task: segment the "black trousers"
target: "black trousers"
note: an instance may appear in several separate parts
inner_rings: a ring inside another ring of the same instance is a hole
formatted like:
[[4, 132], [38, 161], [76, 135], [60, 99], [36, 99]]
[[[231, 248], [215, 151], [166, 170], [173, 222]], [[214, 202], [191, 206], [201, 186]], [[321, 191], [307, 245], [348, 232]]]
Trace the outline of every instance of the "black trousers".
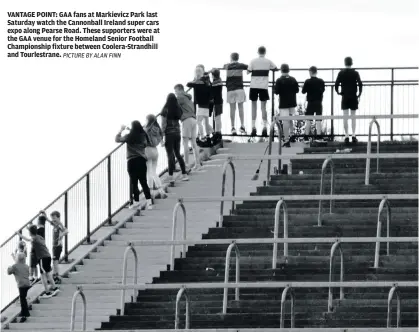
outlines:
[[174, 172], [175, 168], [175, 156], [178, 161], [181, 168], [182, 174], [186, 174], [185, 162], [180, 152], [181, 138], [180, 133], [179, 135], [175, 135], [171, 134], [173, 135], [166, 135], [165, 147], [167, 155], [168, 160], [169, 176], [172, 176]]
[[136, 157], [128, 160], [127, 164], [127, 168], [130, 179], [130, 187], [131, 199], [137, 202], [139, 201], [140, 191], [138, 186], [138, 182], [140, 182], [143, 191], [146, 199], [151, 199], [150, 190], [147, 183], [147, 168], [146, 159], [142, 157]]
[[20, 288], [19, 289], [19, 293], [21, 308], [21, 316], [24, 317], [29, 317], [30, 315], [27, 300], [27, 294], [30, 287], [22, 287]]

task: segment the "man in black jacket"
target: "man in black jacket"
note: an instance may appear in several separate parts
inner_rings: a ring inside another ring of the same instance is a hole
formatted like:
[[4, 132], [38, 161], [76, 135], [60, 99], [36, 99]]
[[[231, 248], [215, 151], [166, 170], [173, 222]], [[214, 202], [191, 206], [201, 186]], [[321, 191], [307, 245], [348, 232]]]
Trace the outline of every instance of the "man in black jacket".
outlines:
[[[346, 68], [340, 71], [337, 77], [335, 84], [335, 89], [336, 93], [342, 96], [341, 108], [345, 116], [349, 116], [349, 110], [351, 110], [351, 115], [355, 116], [358, 108], [359, 100], [361, 96], [362, 92], [363, 85], [360, 76], [358, 72], [352, 68], [353, 62], [352, 57], [348, 57], [344, 60]], [[356, 119], [352, 119], [352, 142], [355, 143], [358, 141], [355, 134], [356, 128]], [[349, 143], [348, 124], [348, 120], [347, 117], [344, 121], [345, 139], [345, 143]], [[339, 92], [339, 86], [341, 87]]]
[[[306, 80], [303, 86], [302, 91], [303, 94], [307, 94], [306, 98], [307, 104], [306, 111], [305, 115], [314, 115], [321, 116], [323, 108], [322, 105], [323, 96], [325, 89], [325, 83], [322, 79], [317, 77], [317, 67], [313, 66], [309, 68], [310, 78]], [[312, 123], [311, 119], [307, 119], [305, 125], [305, 132], [304, 141], [308, 143], [308, 135], [310, 134], [311, 124]], [[317, 138], [319, 139], [321, 135], [321, 119], [316, 122], [316, 130]]]
[[[288, 117], [294, 115], [297, 104], [296, 96], [299, 91], [299, 87], [298, 83], [295, 78], [289, 75], [290, 70], [288, 64], [281, 64], [281, 77], [276, 80], [275, 87], [275, 94], [279, 95], [279, 117]], [[290, 131], [293, 132], [293, 120], [282, 120], [283, 125], [284, 137], [285, 142], [283, 146], [286, 147], [290, 147]]]

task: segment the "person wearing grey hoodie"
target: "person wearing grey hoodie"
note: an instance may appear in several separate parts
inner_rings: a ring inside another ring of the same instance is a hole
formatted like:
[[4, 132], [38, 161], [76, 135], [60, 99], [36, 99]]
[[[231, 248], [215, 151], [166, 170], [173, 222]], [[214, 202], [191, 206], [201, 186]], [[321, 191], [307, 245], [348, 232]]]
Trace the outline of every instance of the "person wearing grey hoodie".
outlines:
[[149, 138], [149, 144], [146, 148], [145, 151], [147, 159], [147, 182], [150, 189], [152, 189], [155, 185], [161, 198], [165, 198], [167, 197], [166, 193], [163, 188], [161, 180], [157, 172], [157, 164], [159, 156], [157, 146], [162, 142], [163, 138], [163, 133], [155, 115], [149, 114], [146, 118], [147, 122], [146, 124], [145, 131]]
[[194, 171], [199, 170], [201, 164], [199, 154], [199, 149], [196, 141], [197, 135], [197, 122], [196, 118], [194, 105], [192, 101], [192, 96], [184, 91], [184, 86], [181, 84], [177, 84], [174, 88], [177, 99], [182, 111], [181, 121], [182, 125], [182, 135], [184, 151], [185, 162], [188, 167], [189, 165], [189, 141], [190, 139], [195, 159], [195, 164], [193, 168]]

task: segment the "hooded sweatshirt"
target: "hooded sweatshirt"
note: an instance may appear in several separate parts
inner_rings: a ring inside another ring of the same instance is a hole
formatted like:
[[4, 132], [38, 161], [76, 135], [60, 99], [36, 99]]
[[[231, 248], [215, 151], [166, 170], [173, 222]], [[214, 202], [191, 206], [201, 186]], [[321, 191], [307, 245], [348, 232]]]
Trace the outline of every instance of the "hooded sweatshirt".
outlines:
[[189, 93], [183, 92], [177, 96], [178, 102], [182, 110], [182, 114], [181, 119], [182, 122], [188, 118], [196, 118], [194, 105], [192, 101], [192, 97]]
[[150, 140], [150, 146], [153, 147], [157, 147], [160, 142], [161, 142], [163, 137], [163, 133], [160, 127], [155, 120], [152, 124], [146, 126], [145, 130]]

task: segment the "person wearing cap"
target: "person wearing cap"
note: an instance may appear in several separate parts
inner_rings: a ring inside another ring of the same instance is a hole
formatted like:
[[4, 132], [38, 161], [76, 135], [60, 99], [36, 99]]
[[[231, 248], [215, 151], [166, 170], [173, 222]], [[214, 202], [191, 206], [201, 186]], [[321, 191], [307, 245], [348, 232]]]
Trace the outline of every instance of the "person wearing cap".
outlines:
[[278, 69], [273, 62], [265, 57], [266, 53], [266, 48], [262, 45], [258, 50], [259, 57], [252, 60], [248, 67], [248, 71], [251, 75], [250, 89], [249, 98], [252, 102], [252, 129], [251, 136], [256, 136], [257, 134], [256, 128], [257, 108], [257, 100], [260, 99], [262, 113], [263, 125], [262, 136], [267, 138], [267, 114], [266, 105], [268, 100], [270, 99], [268, 91], [269, 85], [269, 71], [272, 70], [274, 71]]
[[[352, 57], [347, 57], [343, 60], [346, 68], [341, 70], [338, 75], [335, 84], [335, 90], [337, 94], [342, 96], [341, 107], [344, 115], [349, 117], [349, 110], [351, 111], [351, 115], [355, 117], [358, 107], [360, 98], [362, 93], [363, 85], [360, 77], [359, 72], [352, 68], [353, 62]], [[352, 118], [352, 142], [357, 143], [358, 141], [355, 134], [356, 130], [356, 119]], [[346, 117], [344, 120], [345, 142], [347, 145], [349, 142], [348, 123], [348, 119]]]
[[[307, 104], [305, 114], [309, 116], [317, 115], [321, 117], [323, 108], [322, 104], [323, 96], [325, 89], [325, 83], [322, 79], [317, 77], [317, 67], [313, 66], [309, 68], [309, 72], [310, 78], [306, 80], [303, 86], [302, 91], [303, 94], [307, 94], [306, 99]], [[308, 143], [308, 135], [310, 134], [311, 124], [311, 119], [307, 119], [305, 122], [305, 132], [304, 141]], [[321, 120], [316, 120], [316, 132], [317, 136], [316, 139], [321, 139]]]
[[[275, 87], [275, 94], [279, 96], [279, 113], [280, 117], [288, 117], [294, 115], [297, 104], [297, 100], [296, 96], [299, 91], [299, 86], [297, 80], [293, 77], [289, 75], [290, 70], [288, 64], [281, 64], [281, 76], [276, 80]], [[293, 120], [282, 120], [283, 127], [284, 139], [284, 147], [290, 147], [290, 131], [293, 132]]]

